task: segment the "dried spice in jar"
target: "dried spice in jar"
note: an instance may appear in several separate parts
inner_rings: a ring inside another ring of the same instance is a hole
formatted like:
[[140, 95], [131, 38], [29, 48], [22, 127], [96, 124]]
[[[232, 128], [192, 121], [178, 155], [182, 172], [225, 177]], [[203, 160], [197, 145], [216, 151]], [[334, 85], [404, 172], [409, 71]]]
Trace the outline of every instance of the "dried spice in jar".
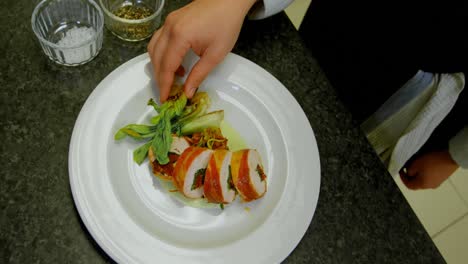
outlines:
[[[134, 24], [129, 24], [121, 25], [122, 28], [116, 29], [123, 34], [125, 39], [132, 40], [141, 40], [146, 38], [152, 34], [154, 30], [153, 23], [155, 23], [150, 21]], [[151, 16], [154, 12], [153, 10], [145, 6], [139, 5], [126, 5], [120, 7], [113, 11], [113, 14], [121, 18], [131, 20], [139, 20], [144, 19]]]
[[137, 19], [143, 19], [150, 16], [153, 13], [152, 10], [144, 6], [128, 5], [124, 5], [126, 6], [122, 6], [113, 12], [114, 14], [115, 15], [121, 18], [134, 20]]

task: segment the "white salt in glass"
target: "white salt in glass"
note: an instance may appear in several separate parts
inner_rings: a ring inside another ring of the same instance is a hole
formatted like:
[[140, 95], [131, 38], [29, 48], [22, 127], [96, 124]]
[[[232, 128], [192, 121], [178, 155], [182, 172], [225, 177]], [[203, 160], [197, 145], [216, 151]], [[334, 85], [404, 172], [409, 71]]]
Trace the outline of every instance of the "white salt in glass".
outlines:
[[53, 61], [59, 64], [69, 66], [78, 66], [90, 61], [98, 54], [102, 46], [103, 38], [103, 26], [104, 22], [102, 12], [99, 6], [92, 0], [42, 0], [36, 7], [33, 12], [31, 20], [33, 30], [39, 41], [45, 54]]

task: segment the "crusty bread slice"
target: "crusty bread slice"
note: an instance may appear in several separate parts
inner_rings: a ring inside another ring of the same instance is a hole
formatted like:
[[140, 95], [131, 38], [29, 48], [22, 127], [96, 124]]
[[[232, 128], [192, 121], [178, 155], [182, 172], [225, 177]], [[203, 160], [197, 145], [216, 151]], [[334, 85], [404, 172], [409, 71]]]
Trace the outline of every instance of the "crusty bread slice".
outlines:
[[173, 179], [172, 175], [176, 161], [178, 160], [179, 155], [170, 153], [169, 156], [169, 160], [170, 160], [168, 164], [162, 165], [156, 160], [151, 146], [148, 152], [148, 154], [153, 174], [157, 177], [163, 180], [167, 180], [172, 181]]

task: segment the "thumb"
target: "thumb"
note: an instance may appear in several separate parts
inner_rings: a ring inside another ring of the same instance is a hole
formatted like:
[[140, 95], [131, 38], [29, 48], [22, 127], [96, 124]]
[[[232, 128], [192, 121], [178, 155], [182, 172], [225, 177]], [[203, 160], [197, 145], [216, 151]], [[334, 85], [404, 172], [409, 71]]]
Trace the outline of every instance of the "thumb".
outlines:
[[187, 97], [191, 98], [199, 86], [207, 76], [210, 72], [222, 59], [217, 57], [209, 53], [211, 52], [205, 52], [205, 53], [194, 66], [191, 71], [185, 83], [184, 90]]

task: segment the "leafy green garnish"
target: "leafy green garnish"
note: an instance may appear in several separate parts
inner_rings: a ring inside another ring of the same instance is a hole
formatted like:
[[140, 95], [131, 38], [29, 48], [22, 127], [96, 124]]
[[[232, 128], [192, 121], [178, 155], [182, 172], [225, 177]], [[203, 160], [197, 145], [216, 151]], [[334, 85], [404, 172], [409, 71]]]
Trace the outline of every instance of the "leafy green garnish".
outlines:
[[184, 135], [188, 135], [199, 132], [202, 132], [204, 129], [212, 127], [219, 127], [221, 122], [224, 118], [224, 111], [222, 110], [218, 110], [220, 111], [215, 111], [202, 116], [196, 118], [192, 120], [188, 123], [183, 124], [181, 128], [181, 134]]
[[125, 132], [120, 129], [119, 129], [115, 135], [114, 134], [114, 139], [117, 140], [119, 140], [124, 138], [128, 135]]
[[225, 204], [221, 203], [219, 204], [221, 209], [224, 210], [224, 205]]
[[114, 137], [115, 140], [119, 140], [125, 138], [127, 135], [137, 140], [139, 140], [153, 137], [156, 130], [155, 126], [142, 125], [138, 124], [130, 124], [118, 130]]
[[194, 119], [204, 115], [207, 111], [210, 106], [211, 102], [210, 98], [206, 92], [201, 92], [194, 95], [194, 97], [190, 101], [190, 105], [188, 105], [184, 108], [182, 113], [178, 119], [177, 119], [172, 128], [172, 132], [180, 135], [181, 133], [182, 127], [189, 123], [191, 123]]
[[153, 99], [148, 100], [148, 105], [152, 106], [159, 114], [152, 118], [153, 125], [130, 124], [118, 130], [114, 137], [116, 141], [129, 136], [137, 140], [149, 139], [149, 141], [134, 151], [134, 161], [141, 164], [146, 157], [150, 147], [153, 149], [157, 161], [162, 165], [167, 164], [169, 161], [168, 155], [172, 142], [172, 129], [171, 120], [180, 116], [187, 102], [187, 99], [183, 91], [179, 91], [177, 95], [170, 97], [172, 98], [160, 106], [155, 103]]
[[158, 105], [151, 97], [146, 105], [153, 106], [153, 108], [154, 108], [156, 112], [160, 112], [162, 109], [161, 110], [162, 106]]
[[150, 147], [152, 143], [151, 141], [148, 142], [138, 148], [134, 150], [133, 154], [133, 158], [136, 163], [140, 165], [145, 159], [146, 158]]
[[135, 150], [133, 154], [135, 162], [141, 164], [147, 156], [150, 147], [151, 147], [159, 164], [163, 165], [169, 162], [168, 154], [172, 143], [172, 133], [179, 135], [189, 135], [198, 132], [202, 132], [205, 128], [212, 127], [219, 127], [224, 115], [223, 111], [218, 111], [207, 114], [206, 113], [211, 103], [209, 96], [206, 92], [196, 93], [187, 106], [188, 100], [184, 93], [181, 85], [174, 85], [172, 89], [168, 100], [164, 104], [159, 105], [151, 98], [146, 105], [152, 106], [158, 114], [151, 118], [151, 125], [134, 124], [130, 124], [118, 130], [114, 136], [114, 140], [120, 140], [128, 136], [136, 140], [150, 140]]
[[193, 190], [199, 187], [199, 184], [198, 184], [200, 181], [202, 186], [204, 182], [204, 180], [206, 170], [206, 168], [202, 168], [198, 170], [197, 170], [195, 174], [193, 182], [191, 188], [191, 190]]
[[176, 100], [172, 100], [165, 102], [163, 106], [159, 109], [162, 109], [158, 116], [159, 116], [158, 121], [155, 125], [155, 133], [154, 137], [152, 141], [152, 147], [155, 154], [156, 158], [161, 165], [167, 164], [169, 161], [168, 154], [172, 143], [171, 124], [171, 120], [176, 117], [180, 115], [187, 102], [186, 96], [182, 93]]

